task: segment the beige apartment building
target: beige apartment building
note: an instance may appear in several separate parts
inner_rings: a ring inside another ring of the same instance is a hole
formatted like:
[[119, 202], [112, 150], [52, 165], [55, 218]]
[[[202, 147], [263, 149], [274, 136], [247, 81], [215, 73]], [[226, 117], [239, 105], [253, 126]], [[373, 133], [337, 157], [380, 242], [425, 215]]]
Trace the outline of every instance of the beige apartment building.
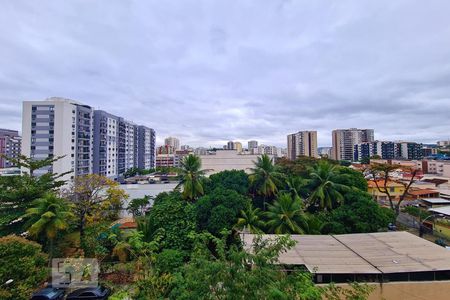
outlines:
[[299, 131], [299, 132], [287, 135], [287, 157], [291, 160], [295, 160], [299, 156], [319, 157], [318, 153], [317, 138], [317, 131]]

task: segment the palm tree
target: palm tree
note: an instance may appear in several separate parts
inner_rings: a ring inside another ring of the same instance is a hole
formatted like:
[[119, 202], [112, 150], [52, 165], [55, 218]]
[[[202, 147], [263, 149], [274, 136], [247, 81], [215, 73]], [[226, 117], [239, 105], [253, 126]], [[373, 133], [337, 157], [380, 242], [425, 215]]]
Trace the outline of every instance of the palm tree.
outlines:
[[190, 201], [194, 201], [198, 197], [204, 194], [203, 183], [203, 177], [206, 170], [201, 170], [201, 159], [196, 155], [191, 154], [186, 156], [181, 163], [180, 173], [181, 179], [179, 183], [176, 188], [183, 186], [183, 190], [182, 194], [183, 198]]
[[302, 198], [300, 197], [300, 193], [302, 189], [305, 185], [305, 180], [299, 177], [295, 176], [289, 176], [286, 180], [286, 188], [282, 191], [281, 192], [290, 194], [293, 199], [299, 200], [303, 202]]
[[326, 161], [322, 160], [318, 162], [318, 164], [311, 169], [310, 176], [311, 176], [310, 185], [312, 191], [308, 199], [309, 206], [316, 206], [322, 209], [329, 210], [338, 205], [344, 200], [342, 193], [350, 188], [336, 182], [337, 172], [338, 165], [333, 165]]
[[261, 218], [261, 210], [258, 208], [254, 208], [250, 203], [247, 208], [245, 210], [241, 210], [240, 215], [237, 222], [235, 226], [236, 229], [241, 229], [239, 230], [245, 229], [250, 231], [250, 233], [263, 233], [262, 228], [264, 228], [265, 224], [263, 220]]
[[273, 205], [269, 203], [268, 211], [264, 213], [268, 220], [266, 224], [269, 228], [269, 232], [277, 234], [285, 234], [289, 233], [294, 234], [303, 234], [308, 232], [308, 225], [306, 217], [302, 209], [302, 205], [301, 201], [294, 199], [288, 194], [284, 193], [280, 193]]
[[252, 172], [249, 177], [251, 188], [258, 194], [264, 196], [264, 208], [265, 206], [266, 198], [272, 197], [276, 195], [278, 191], [277, 184], [281, 175], [276, 169], [273, 163], [273, 159], [268, 156], [267, 154], [263, 154], [257, 158], [256, 163], [254, 161], [255, 167], [251, 169]]
[[69, 220], [74, 217], [70, 207], [66, 200], [62, 199], [51, 193], [47, 193], [43, 198], [37, 199], [33, 202], [33, 207], [28, 209], [23, 217], [29, 220], [25, 223], [25, 227], [32, 238], [37, 238], [43, 234], [44, 234], [46, 239], [49, 241], [50, 255], [53, 255], [53, 243], [58, 233], [67, 229]]

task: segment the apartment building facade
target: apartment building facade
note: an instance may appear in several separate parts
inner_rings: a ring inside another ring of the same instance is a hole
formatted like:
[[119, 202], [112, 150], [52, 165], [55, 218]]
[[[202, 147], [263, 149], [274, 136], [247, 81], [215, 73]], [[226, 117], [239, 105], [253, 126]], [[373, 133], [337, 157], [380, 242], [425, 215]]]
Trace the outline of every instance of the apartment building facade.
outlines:
[[254, 140], [250, 140], [249, 142], [248, 140], [248, 150], [251, 154], [255, 154], [253, 153], [255, 148], [258, 148], [258, 141]]
[[71, 172], [62, 179], [69, 180], [76, 176], [96, 173], [116, 180], [129, 169], [135, 167], [153, 168], [155, 164], [155, 133], [153, 129], [143, 126], [138, 126], [122, 118], [101, 110], [93, 110], [90, 106], [82, 104], [74, 100], [54, 97], [43, 101], [23, 101], [23, 117], [22, 128], [23, 134], [22, 155], [36, 159], [44, 159], [48, 157], [65, 156], [50, 167], [37, 171], [36, 176], [49, 172], [60, 174]]
[[331, 158], [337, 160], [346, 160], [350, 161], [354, 160], [354, 149], [355, 145], [374, 141], [374, 129], [363, 129], [351, 128], [349, 129], [338, 129], [332, 131], [332, 147]]
[[50, 171], [57, 174], [68, 173], [62, 179], [69, 180], [76, 176], [93, 173], [93, 110], [90, 106], [84, 105], [74, 100], [55, 97], [42, 101], [23, 101], [22, 140], [22, 154], [33, 159], [41, 160], [46, 158], [64, 156], [52, 164], [54, 165], [36, 171], [35, 175], [41, 175]]
[[17, 158], [21, 153], [21, 138], [17, 130], [1, 129], [0, 127], [0, 168], [8, 168], [15, 167], [15, 164], [6, 158]]
[[302, 156], [319, 157], [318, 153], [317, 138], [317, 131], [300, 131], [293, 134], [289, 134], [287, 137], [287, 157], [291, 160], [295, 160], [298, 156]]
[[370, 142], [361, 143], [354, 145], [354, 156], [353, 161], [359, 161], [363, 159], [368, 158], [375, 156], [379, 156], [382, 159], [393, 159], [397, 157], [398, 150], [397, 149], [397, 144], [393, 142], [389, 141], [376, 141]]
[[150, 169], [155, 167], [155, 144], [156, 142], [155, 131], [151, 128], [141, 125], [137, 127], [137, 167], [143, 169]]
[[174, 137], [168, 137], [164, 139], [166, 140], [165, 141], [164, 145], [166, 145], [170, 146], [174, 148], [174, 150], [180, 150], [180, 140], [178, 138]]

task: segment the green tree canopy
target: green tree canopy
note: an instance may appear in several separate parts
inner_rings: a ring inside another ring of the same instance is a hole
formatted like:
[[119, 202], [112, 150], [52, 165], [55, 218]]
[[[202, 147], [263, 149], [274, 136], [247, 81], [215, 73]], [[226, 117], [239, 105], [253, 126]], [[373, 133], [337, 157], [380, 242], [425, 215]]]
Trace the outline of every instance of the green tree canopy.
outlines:
[[207, 230], [216, 236], [224, 229], [232, 229], [233, 226], [237, 221], [240, 212], [246, 208], [250, 203], [250, 199], [233, 190], [218, 187], [210, 193], [198, 199], [198, 200], [195, 204], [198, 224], [200, 230]]
[[235, 226], [235, 229], [240, 230], [247, 230], [251, 233], [263, 233], [263, 229], [264, 229], [266, 224], [263, 219], [262, 213], [260, 208], [256, 208], [250, 204], [243, 210], [241, 210], [239, 217]]
[[147, 195], [142, 198], [135, 198], [131, 200], [127, 207], [127, 211], [133, 215], [133, 217], [142, 216], [145, 214], [145, 209], [149, 206], [151, 197]]
[[345, 167], [338, 167], [340, 168], [336, 168], [336, 175], [333, 179], [336, 183], [349, 187], [355, 188], [364, 192], [366, 192], [368, 187], [367, 181], [362, 173], [363, 172], [358, 171]]
[[310, 169], [310, 185], [309, 185], [311, 192], [308, 199], [309, 205], [312, 208], [317, 208], [323, 210], [330, 210], [340, 205], [344, 199], [343, 194], [346, 191], [350, 189], [348, 186], [338, 183], [338, 174], [339, 166], [332, 164], [322, 159], [314, 168]]
[[273, 204], [269, 204], [268, 210], [265, 214], [267, 221], [266, 223], [268, 228], [269, 233], [282, 234], [290, 233], [295, 234], [302, 234], [308, 232], [308, 227], [307, 218], [303, 211], [301, 200], [293, 198], [288, 194], [281, 193]]
[[49, 173], [44, 174], [38, 177], [33, 176], [35, 170], [44, 167], [48, 166], [59, 158], [53, 158], [40, 161], [35, 161], [20, 155], [20, 157], [14, 161], [20, 166], [28, 168], [28, 172], [21, 175], [13, 176], [0, 176], [0, 236], [2, 236], [13, 233], [19, 234], [22, 233], [25, 220], [20, 218], [25, 214], [27, 209], [31, 207], [33, 201], [43, 197], [48, 193], [56, 192], [66, 182], [59, 180], [60, 175]]
[[219, 187], [227, 189], [233, 190], [243, 195], [247, 195], [249, 190], [249, 182], [248, 175], [242, 170], [226, 170], [209, 176], [209, 180], [206, 181], [205, 188], [205, 192], [208, 193]]
[[178, 192], [170, 192], [172, 193], [167, 193], [156, 201], [150, 211], [146, 216], [141, 227], [145, 235], [144, 238], [147, 241], [158, 240], [161, 248], [164, 249], [187, 250], [191, 249], [192, 243], [189, 237], [190, 234], [196, 231], [197, 227], [196, 218], [196, 213], [194, 205], [183, 200], [181, 194]]
[[38, 199], [33, 202], [33, 207], [29, 208], [23, 218], [27, 220], [25, 224], [25, 229], [27, 229], [31, 237], [38, 239], [40, 238], [45, 241], [49, 242], [50, 254], [53, 254], [53, 243], [58, 233], [67, 230], [69, 226], [69, 223], [74, 216], [71, 210], [69, 203], [64, 199], [58, 197], [53, 194], [49, 193], [42, 198]]
[[278, 191], [278, 187], [281, 183], [282, 174], [278, 172], [277, 168], [275, 168], [272, 157], [271, 159], [267, 154], [263, 154], [257, 158], [256, 163], [254, 161], [255, 167], [251, 169], [251, 175], [249, 176], [250, 184], [252, 191], [259, 195], [263, 196], [265, 199], [269, 199], [275, 196]]
[[352, 191], [345, 194], [345, 200], [343, 205], [335, 209], [330, 213], [324, 226], [322, 232], [326, 234], [334, 233], [334, 234], [357, 233], [362, 233], [375, 232], [386, 229], [389, 222], [391, 222], [394, 214], [390, 209], [380, 207], [371, 197], [368, 193], [361, 191]]
[[12, 235], [0, 238], [0, 283], [2, 284], [11, 278], [13, 281], [9, 286], [0, 286], [0, 299], [11, 300], [29, 300], [34, 289], [48, 277], [49, 273], [47, 267], [47, 255], [42, 252], [41, 245], [35, 242], [29, 241], [21, 237]]
[[183, 187], [182, 194], [183, 198], [192, 202], [196, 200], [200, 196], [204, 195], [203, 181], [203, 177], [206, 170], [201, 170], [201, 159], [196, 155], [191, 154], [183, 158], [181, 163], [181, 167], [179, 171], [180, 181], [176, 188]]

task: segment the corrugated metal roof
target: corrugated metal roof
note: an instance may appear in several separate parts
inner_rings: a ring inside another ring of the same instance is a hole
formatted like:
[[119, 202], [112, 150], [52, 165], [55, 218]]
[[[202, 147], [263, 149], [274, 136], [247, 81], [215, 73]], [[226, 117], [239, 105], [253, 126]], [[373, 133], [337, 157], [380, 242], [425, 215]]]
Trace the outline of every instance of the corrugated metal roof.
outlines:
[[[385, 233], [351, 234], [341, 235], [294, 235], [290, 236], [298, 243], [292, 249], [280, 255], [279, 260], [280, 264], [303, 265], [311, 272], [321, 274], [374, 274], [431, 271], [450, 270], [450, 251], [433, 243], [406, 232], [387, 232]], [[255, 235], [244, 234], [244, 241], [245, 247], [248, 251]], [[275, 239], [277, 235], [263, 235], [263, 238]]]
[[428, 209], [428, 211], [440, 214], [443, 214], [447, 216], [450, 216], [450, 206], [443, 206], [441, 207]]

